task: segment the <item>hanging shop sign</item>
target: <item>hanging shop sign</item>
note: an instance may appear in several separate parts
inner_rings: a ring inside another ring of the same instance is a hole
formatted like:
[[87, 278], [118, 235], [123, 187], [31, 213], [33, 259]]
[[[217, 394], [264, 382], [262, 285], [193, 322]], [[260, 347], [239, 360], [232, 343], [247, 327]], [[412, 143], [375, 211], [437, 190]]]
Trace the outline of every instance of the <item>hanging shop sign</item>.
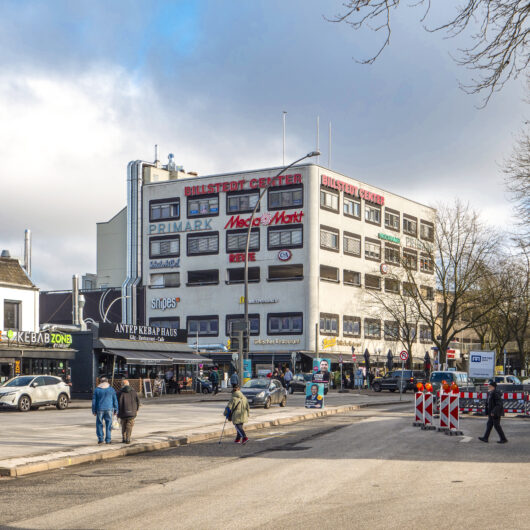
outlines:
[[380, 265], [380, 270], [381, 274], [385, 275], [386, 274], [389, 272], [389, 266], [385, 263], [384, 263]]
[[[229, 254], [229, 263], [245, 262], [245, 253], [231, 253], [233, 254]], [[255, 252], [249, 252], [248, 257], [248, 262], [252, 261], [252, 262], [256, 261], [256, 256]]]
[[184, 233], [196, 231], [203, 231], [212, 230], [211, 224], [213, 220], [212, 218], [208, 218], [204, 219], [198, 219], [191, 221], [174, 221], [159, 223], [149, 223], [148, 235], [160, 234]]
[[168, 309], [175, 309], [180, 301], [180, 297], [160, 297], [162, 298], [151, 299], [151, 309], [156, 310], [160, 310], [164, 311]]
[[222, 192], [240, 191], [247, 189], [255, 189], [269, 187], [275, 187], [302, 183], [302, 174], [289, 174], [287, 175], [282, 175], [272, 178], [255, 178], [248, 180], [244, 179], [204, 184], [193, 186], [186, 186], [184, 189], [185, 196], [193, 196], [211, 194]]
[[64, 333], [53, 331], [34, 332], [24, 331], [6, 330], [8, 331], [0, 331], [0, 341], [4, 343], [20, 345], [41, 346], [60, 348], [70, 346], [72, 342], [72, 335]]
[[172, 259], [167, 258], [169, 259], [151, 260], [150, 261], [150, 267], [151, 269], [174, 268], [179, 268], [180, 266], [180, 258], [170, 258]]
[[187, 331], [184, 329], [178, 329], [161, 327], [149, 326], [133, 325], [121, 323], [99, 323], [99, 338], [115, 338], [132, 340], [182, 342], [187, 342]]
[[378, 238], [384, 240], [398, 244], [400, 244], [400, 238], [382, 233], [378, 233]]
[[341, 191], [349, 195], [363, 199], [368, 202], [380, 205], [384, 205], [385, 201], [385, 197], [367, 190], [325, 175], [321, 175], [321, 184], [323, 186]]
[[278, 259], [285, 262], [290, 260], [292, 256], [292, 252], [289, 250], [280, 250], [278, 254]]
[[287, 344], [285, 345], [292, 344], [298, 344], [300, 343], [300, 339], [283, 339], [277, 338], [279, 339], [255, 339], [254, 342], [255, 345], [270, 345]]
[[[297, 223], [301, 223], [304, 213], [303, 211], [296, 212], [288, 215], [285, 211], [279, 211], [272, 215], [267, 212], [260, 216], [255, 217], [252, 223], [252, 227], [275, 225], [279, 225]], [[232, 215], [224, 227], [225, 229], [240, 228], [249, 228], [251, 216], [244, 218], [239, 215]]]

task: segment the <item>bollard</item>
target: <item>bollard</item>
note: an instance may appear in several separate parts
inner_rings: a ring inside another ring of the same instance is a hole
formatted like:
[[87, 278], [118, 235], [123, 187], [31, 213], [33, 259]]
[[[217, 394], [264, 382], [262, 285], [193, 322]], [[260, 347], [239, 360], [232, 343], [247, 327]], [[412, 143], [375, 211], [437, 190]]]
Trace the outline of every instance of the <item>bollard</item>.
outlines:
[[432, 430], [436, 428], [433, 424], [433, 393], [427, 392], [424, 397], [424, 423], [421, 429], [428, 430]]
[[459, 428], [459, 393], [454, 392], [449, 395], [449, 429], [445, 431], [445, 434], [452, 435], [462, 435], [463, 433]]
[[415, 421], [413, 422], [413, 426], [419, 426], [423, 427], [424, 423], [424, 393], [418, 390], [415, 394]]
[[437, 430], [440, 431], [445, 431], [449, 429], [449, 394], [441, 390], [440, 393], [440, 403], [439, 410], [440, 408], [439, 419], [439, 424]]

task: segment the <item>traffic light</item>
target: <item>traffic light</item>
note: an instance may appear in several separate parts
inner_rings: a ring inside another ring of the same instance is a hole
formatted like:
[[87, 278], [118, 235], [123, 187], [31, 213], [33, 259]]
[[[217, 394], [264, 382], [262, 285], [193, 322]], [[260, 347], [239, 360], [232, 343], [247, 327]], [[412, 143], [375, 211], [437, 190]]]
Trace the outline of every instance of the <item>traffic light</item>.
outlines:
[[229, 350], [235, 352], [239, 352], [241, 353], [249, 351], [248, 334], [246, 331], [246, 324], [244, 319], [238, 319], [230, 322], [230, 341]]

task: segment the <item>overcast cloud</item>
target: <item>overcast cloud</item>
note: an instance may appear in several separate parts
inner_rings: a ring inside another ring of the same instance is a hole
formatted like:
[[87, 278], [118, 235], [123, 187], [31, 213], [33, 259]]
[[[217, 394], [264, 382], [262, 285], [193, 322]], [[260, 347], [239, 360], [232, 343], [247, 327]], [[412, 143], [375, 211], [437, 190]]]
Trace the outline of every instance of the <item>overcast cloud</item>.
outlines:
[[[483, 211], [488, 221], [505, 227], [510, 221], [510, 207], [506, 199], [499, 165], [508, 154], [526, 113], [523, 80], [512, 82], [482, 110], [477, 109], [481, 98], [466, 96], [457, 86], [465, 74], [449, 57], [459, 43], [422, 31], [419, 10], [403, 10], [395, 21], [391, 46], [372, 67], [358, 65], [351, 57], [367, 55], [375, 44], [373, 35], [359, 36], [345, 26], [330, 24], [321, 17], [339, 11], [341, 1], [302, 0], [162, 2], [36, 1], [13, 0], [0, 3], [0, 144], [2, 196], [0, 246], [22, 255], [24, 228], [33, 230], [33, 279], [43, 289], [69, 289], [73, 273], [96, 272], [96, 222], [108, 220], [125, 205], [126, 165], [130, 159], [153, 159], [154, 143], [160, 144], [163, 160], [170, 151], [185, 168], [204, 174], [265, 167], [281, 163], [281, 111], [287, 110], [287, 161], [298, 157], [315, 147], [315, 116], [320, 115], [322, 164], [327, 166], [327, 123], [333, 121], [332, 169], [428, 204], [459, 196]], [[444, 2], [444, 9], [432, 14], [434, 18], [446, 16], [454, 2]]]

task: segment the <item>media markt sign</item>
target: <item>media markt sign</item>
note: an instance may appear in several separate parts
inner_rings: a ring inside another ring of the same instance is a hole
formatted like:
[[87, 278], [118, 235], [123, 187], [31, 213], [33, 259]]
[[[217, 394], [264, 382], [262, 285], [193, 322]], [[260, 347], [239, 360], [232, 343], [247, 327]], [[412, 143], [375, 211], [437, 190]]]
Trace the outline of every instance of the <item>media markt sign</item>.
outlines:
[[42, 346], [58, 348], [71, 346], [72, 340], [72, 335], [64, 333], [47, 331], [38, 332], [8, 330], [4, 332], [0, 332], [0, 341], [18, 345]]

